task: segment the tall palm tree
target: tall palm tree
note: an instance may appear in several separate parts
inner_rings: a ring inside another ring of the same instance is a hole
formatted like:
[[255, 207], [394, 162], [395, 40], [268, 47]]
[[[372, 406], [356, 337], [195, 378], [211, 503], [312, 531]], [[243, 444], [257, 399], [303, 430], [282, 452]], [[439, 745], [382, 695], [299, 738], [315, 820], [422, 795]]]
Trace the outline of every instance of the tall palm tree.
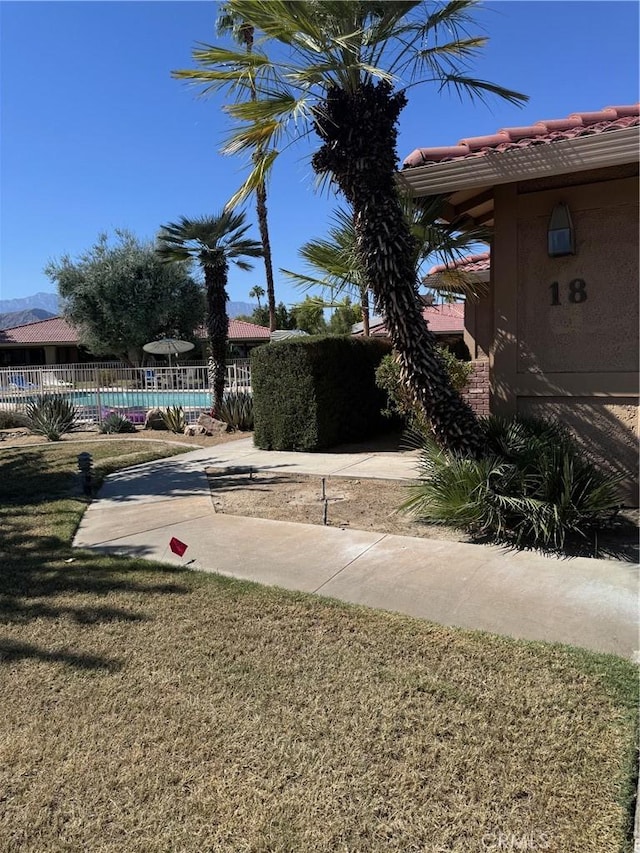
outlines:
[[[263, 171], [261, 179], [257, 182], [255, 188], [256, 210], [259, 231], [263, 248], [263, 256], [267, 289], [267, 302], [269, 313], [269, 329], [273, 332], [277, 327], [275, 292], [271, 246], [268, 222], [266, 178]], [[221, 35], [230, 34], [236, 43], [244, 46], [247, 54], [252, 52], [254, 41], [254, 27], [233, 13], [227, 4], [222, 4], [216, 24], [217, 33]], [[260, 141], [257, 143], [251, 156], [255, 167], [265, 162], [266, 148]], [[254, 81], [249, 80], [249, 93], [251, 101], [255, 103], [258, 99], [258, 92]]]
[[[374, 295], [377, 309], [384, 314], [407, 383], [429, 419], [436, 438], [443, 447], [475, 455], [482, 450], [476, 416], [452, 388], [432, 334], [422, 320], [414, 260], [415, 240], [404, 217], [396, 169], [397, 124], [410, 86], [430, 82], [482, 100], [491, 93], [516, 104], [527, 99], [523, 95], [467, 75], [466, 64], [485, 44], [487, 38], [468, 34], [474, 0], [450, 0], [441, 4], [414, 1], [382, 2], [378, 0], [269, 0], [228, 0], [229, 12], [251, 25], [258, 37], [250, 54], [207, 44], [193, 53], [198, 68], [174, 72], [175, 76], [211, 89], [233, 90], [237, 100], [225, 109], [244, 125], [233, 132], [226, 149], [230, 151], [253, 150], [258, 143], [269, 148], [272, 157], [288, 132], [317, 134], [322, 144], [311, 159], [315, 173], [338, 187], [353, 210], [357, 252], [368, 288]], [[246, 197], [264, 176], [264, 161], [249, 176], [234, 200]], [[273, 59], [259, 46], [274, 41]], [[255, 101], [246, 92], [250, 82], [261, 96]]]
[[258, 309], [262, 308], [261, 307], [260, 299], [265, 295], [265, 290], [260, 286], [256, 284], [249, 292], [249, 297], [257, 299], [258, 305]]
[[[478, 242], [488, 242], [491, 234], [486, 227], [477, 226], [460, 231], [455, 222], [449, 223], [441, 218], [444, 196], [434, 196], [429, 198], [415, 199], [407, 197], [403, 199], [403, 210], [414, 238], [416, 275], [421, 278], [420, 266], [427, 260], [451, 265], [450, 285], [455, 288], [456, 295], [462, 293], [470, 297], [477, 295], [479, 286], [453, 267], [453, 262], [471, 253]], [[364, 284], [364, 275], [356, 251], [356, 235], [352, 215], [343, 209], [337, 209], [333, 215], [327, 237], [310, 240], [300, 248], [298, 254], [314, 274], [307, 274], [281, 269], [300, 289], [307, 290], [318, 287], [328, 293], [332, 305], [338, 296], [346, 292], [358, 299], [367, 294]], [[363, 333], [369, 335], [369, 318], [368, 305], [362, 304]], [[445, 295], [452, 295], [450, 290]]]
[[162, 227], [158, 235], [156, 252], [166, 262], [183, 262], [194, 259], [201, 266], [204, 276], [206, 300], [206, 324], [209, 342], [209, 386], [212, 392], [212, 408], [215, 417], [219, 412], [223, 399], [226, 369], [226, 356], [228, 332], [227, 296], [228, 264], [233, 263], [243, 270], [248, 270], [253, 267], [245, 258], [262, 256], [262, 249], [259, 243], [244, 236], [250, 227], [245, 224], [245, 214], [224, 211], [218, 215], [193, 219], [183, 217], [176, 223], [170, 223]]

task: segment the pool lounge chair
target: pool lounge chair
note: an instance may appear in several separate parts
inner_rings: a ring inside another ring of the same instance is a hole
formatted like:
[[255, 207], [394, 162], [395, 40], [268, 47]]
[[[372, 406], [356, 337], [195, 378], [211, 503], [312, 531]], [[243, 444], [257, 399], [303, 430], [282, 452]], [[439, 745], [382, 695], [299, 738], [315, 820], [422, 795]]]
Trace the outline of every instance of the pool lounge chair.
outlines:
[[157, 375], [154, 370], [146, 369], [144, 372], [144, 381], [145, 389], [149, 389], [149, 388], [157, 390], [158, 388], [158, 379]]
[[14, 374], [9, 377], [9, 387], [16, 390], [31, 390], [37, 387], [34, 383], [29, 382], [25, 377], [19, 374]]
[[71, 383], [61, 379], [52, 371], [46, 371], [42, 373], [42, 383], [43, 387], [52, 388], [50, 387], [61, 388], [66, 388], [73, 387]]

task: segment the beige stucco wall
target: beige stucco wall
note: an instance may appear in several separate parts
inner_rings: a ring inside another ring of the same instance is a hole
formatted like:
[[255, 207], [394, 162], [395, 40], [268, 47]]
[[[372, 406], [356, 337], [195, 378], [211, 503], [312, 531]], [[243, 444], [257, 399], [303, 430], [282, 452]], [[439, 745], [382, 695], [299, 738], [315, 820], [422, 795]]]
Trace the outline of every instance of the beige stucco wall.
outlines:
[[[490, 328], [491, 409], [494, 413], [512, 414], [518, 411], [560, 418], [572, 428], [592, 453], [637, 481], [638, 393], [638, 178], [603, 172], [585, 177], [589, 184], [560, 178], [542, 188], [525, 184], [507, 184], [495, 188], [495, 226], [492, 253], [492, 299], [484, 299], [474, 308], [468, 344], [479, 356], [485, 348], [486, 328]], [[545, 237], [552, 209], [558, 201], [569, 204], [576, 234], [576, 255], [563, 258], [548, 258]], [[576, 278], [585, 280], [587, 299], [580, 304], [568, 301], [569, 283]], [[550, 285], [557, 281], [561, 305], [552, 305]]]
[[[549, 215], [555, 201], [555, 194], [537, 194], [518, 199], [517, 239], [518, 243], [518, 297], [516, 328], [518, 343], [518, 372], [574, 373], [636, 371], [638, 364], [638, 248], [638, 203], [618, 203], [614, 206], [599, 205], [604, 187], [599, 187], [600, 192], [578, 194], [575, 190], [562, 193], [570, 205], [576, 238], [576, 255], [551, 259], [545, 251]], [[572, 303], [569, 298], [570, 281], [577, 279], [584, 280], [585, 302]], [[550, 285], [557, 281], [560, 305], [552, 305]]]
[[518, 397], [518, 411], [523, 414], [556, 419], [572, 430], [590, 457], [594, 458], [610, 471], [624, 476], [622, 487], [622, 498], [630, 505], [637, 505], [637, 478], [632, 475], [637, 471], [638, 445], [638, 402], [634, 397], [609, 399], [600, 397], [534, 397]]

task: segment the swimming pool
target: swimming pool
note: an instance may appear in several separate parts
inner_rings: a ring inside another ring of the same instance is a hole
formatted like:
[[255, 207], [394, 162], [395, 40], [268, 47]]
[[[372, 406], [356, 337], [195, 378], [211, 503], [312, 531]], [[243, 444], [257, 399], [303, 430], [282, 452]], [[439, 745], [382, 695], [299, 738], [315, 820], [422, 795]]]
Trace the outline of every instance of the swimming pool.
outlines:
[[185, 409], [190, 408], [211, 408], [211, 394], [207, 391], [183, 390], [168, 390], [164, 391], [154, 390], [108, 390], [110, 391], [74, 392], [69, 392], [65, 394], [75, 406], [84, 408], [95, 407], [133, 408], [138, 407], [146, 409], [157, 408], [165, 408], [171, 406], [181, 406]]

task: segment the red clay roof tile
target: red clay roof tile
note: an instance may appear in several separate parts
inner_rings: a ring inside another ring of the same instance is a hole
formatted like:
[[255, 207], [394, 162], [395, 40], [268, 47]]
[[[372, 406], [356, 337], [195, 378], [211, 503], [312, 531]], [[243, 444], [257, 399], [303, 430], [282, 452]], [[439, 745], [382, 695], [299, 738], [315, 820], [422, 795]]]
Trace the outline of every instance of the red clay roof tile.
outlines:
[[490, 252], [487, 252], [475, 254], [463, 257], [450, 264], [441, 264], [433, 266], [427, 273], [428, 276], [454, 269], [464, 272], [482, 272], [490, 270]]
[[270, 340], [270, 332], [268, 328], [245, 321], [229, 319], [229, 327], [228, 336], [230, 340], [254, 340], [259, 339]]
[[78, 338], [75, 330], [61, 317], [54, 317], [7, 329], [0, 332], [0, 344], [34, 344], [77, 343]]
[[[76, 330], [61, 317], [55, 317], [0, 331], [0, 345], [10, 345], [35, 344], [33, 345], [78, 344], [78, 336]], [[270, 336], [269, 329], [248, 322], [233, 319], [229, 321], [229, 341], [269, 340]], [[207, 334], [206, 329], [202, 328], [196, 331], [197, 337], [206, 338]]]
[[[447, 334], [462, 333], [464, 329], [464, 303], [447, 303], [447, 304], [428, 306], [423, 309], [422, 314], [430, 330], [435, 334]], [[384, 321], [371, 326], [370, 332], [371, 336], [383, 336], [388, 335]]]
[[640, 125], [640, 104], [604, 107], [601, 111], [573, 113], [566, 118], [539, 121], [532, 125], [499, 129], [497, 133], [484, 136], [466, 138], [459, 141], [457, 145], [416, 149], [404, 160], [403, 169], [500, 152], [515, 148], [521, 148], [542, 144], [548, 144], [574, 138], [618, 130]]

